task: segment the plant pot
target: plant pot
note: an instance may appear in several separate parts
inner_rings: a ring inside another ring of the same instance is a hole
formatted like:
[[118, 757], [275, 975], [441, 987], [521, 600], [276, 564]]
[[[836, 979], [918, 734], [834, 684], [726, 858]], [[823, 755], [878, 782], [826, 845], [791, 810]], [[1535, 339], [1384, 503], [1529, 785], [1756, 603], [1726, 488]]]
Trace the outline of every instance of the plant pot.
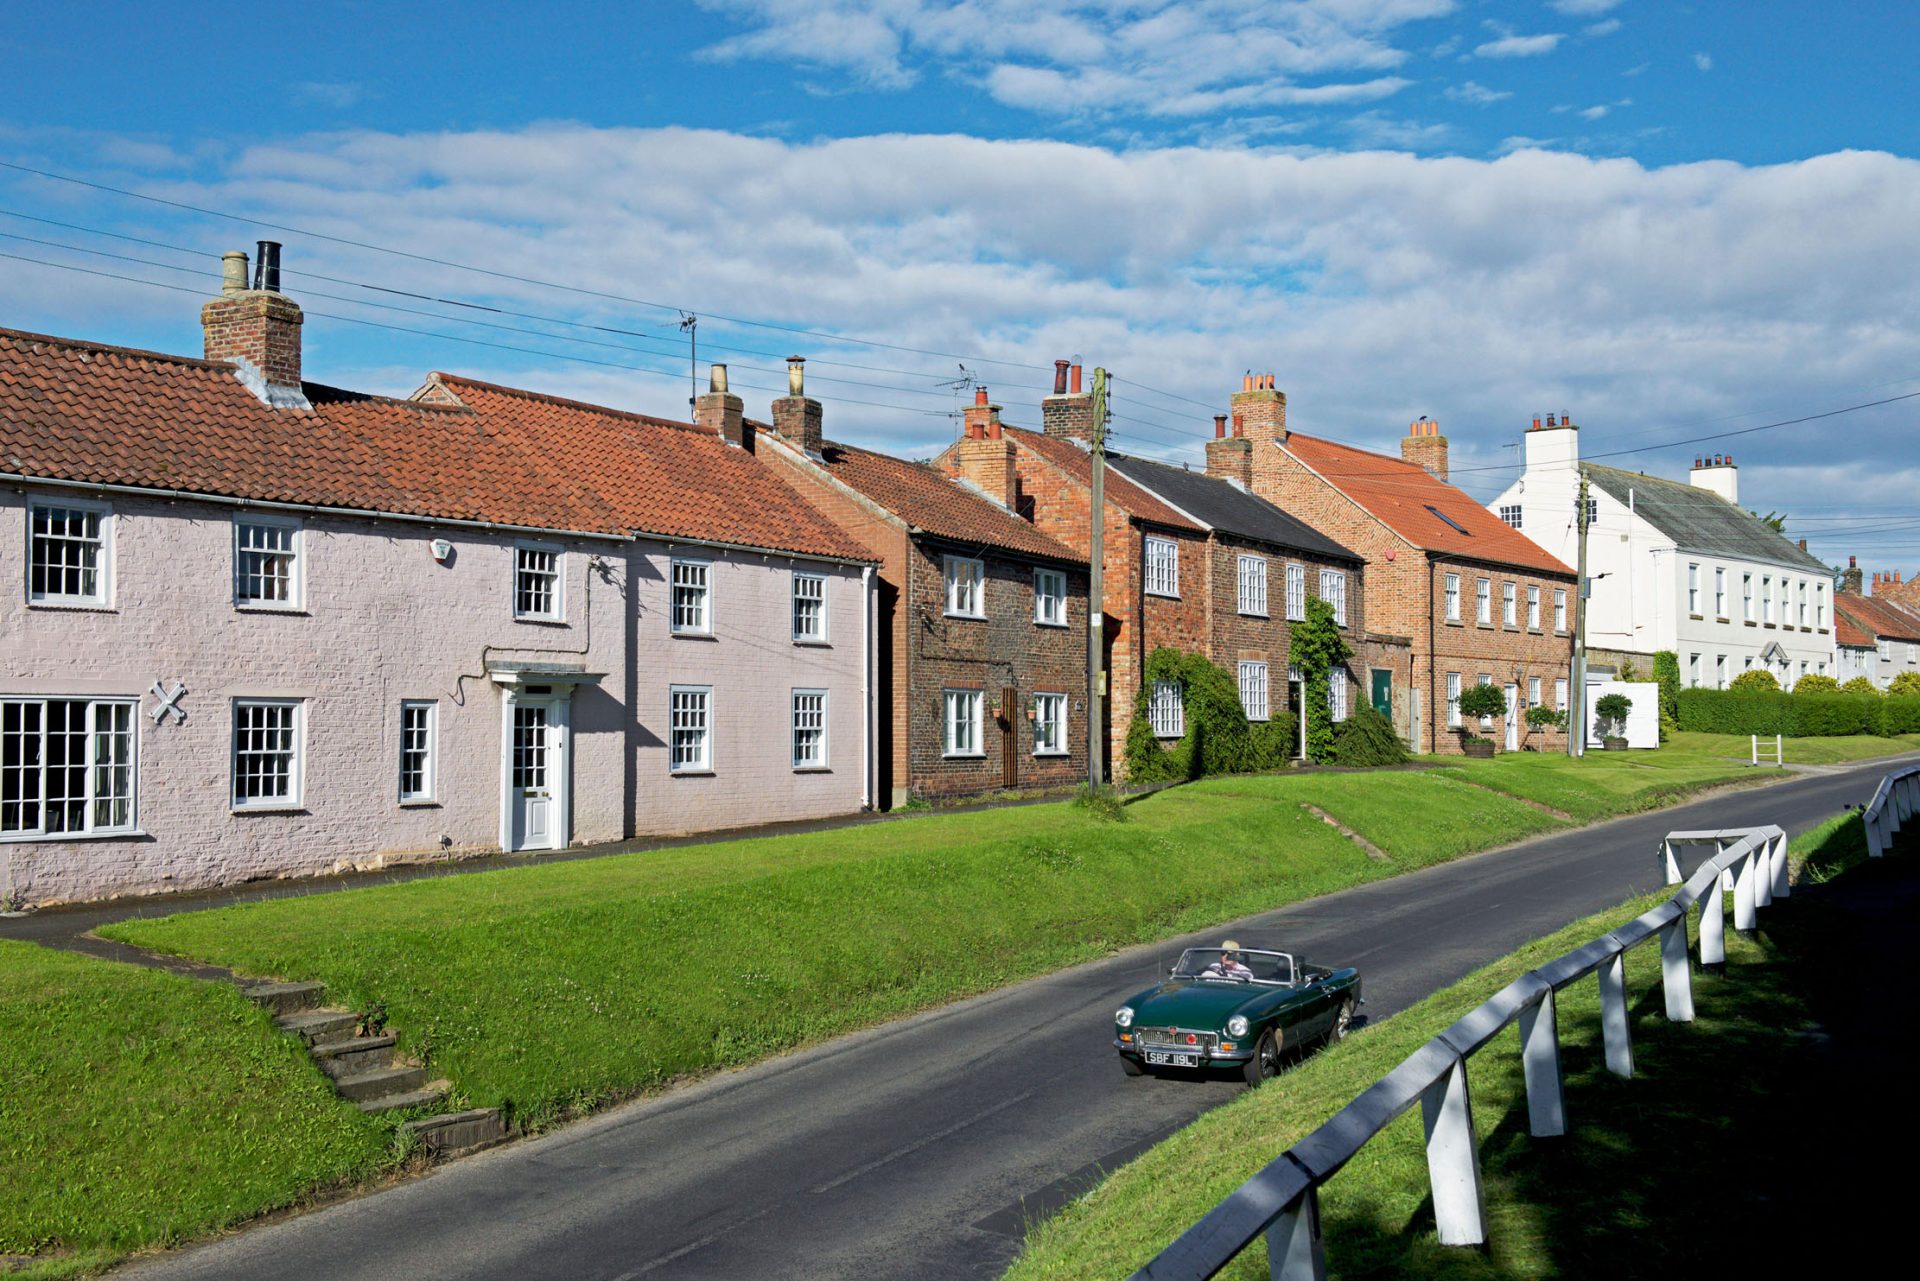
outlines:
[[1491, 759], [1495, 754], [1495, 743], [1490, 740], [1475, 740], [1462, 743], [1463, 754], [1469, 757], [1485, 759]]
[[1629, 744], [1627, 738], [1615, 736], [1607, 736], [1602, 739], [1604, 749], [1610, 751], [1621, 751], [1628, 750]]

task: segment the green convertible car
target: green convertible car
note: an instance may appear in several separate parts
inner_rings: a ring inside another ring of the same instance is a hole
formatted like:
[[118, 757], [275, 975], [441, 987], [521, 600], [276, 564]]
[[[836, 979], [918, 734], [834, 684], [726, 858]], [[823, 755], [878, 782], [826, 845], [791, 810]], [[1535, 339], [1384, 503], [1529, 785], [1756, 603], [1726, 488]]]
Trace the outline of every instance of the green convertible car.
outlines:
[[1279, 1073], [1284, 1050], [1320, 1040], [1344, 1039], [1362, 1002], [1360, 973], [1352, 968], [1333, 970], [1311, 965], [1286, 952], [1244, 948], [1229, 940], [1217, 948], [1187, 948], [1163, 982], [1133, 997], [1115, 1013], [1115, 1046], [1126, 1074], [1140, 1075], [1158, 1068], [1237, 1069], [1252, 1086]]

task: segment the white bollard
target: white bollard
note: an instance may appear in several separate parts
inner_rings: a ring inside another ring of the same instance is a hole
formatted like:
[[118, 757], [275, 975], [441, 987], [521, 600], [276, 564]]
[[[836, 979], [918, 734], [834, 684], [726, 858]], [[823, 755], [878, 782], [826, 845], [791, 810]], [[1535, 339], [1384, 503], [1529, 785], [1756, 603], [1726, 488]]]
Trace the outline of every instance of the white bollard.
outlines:
[[1601, 998], [1602, 1026], [1606, 1065], [1616, 1075], [1630, 1079], [1633, 1074], [1629, 1021], [1624, 972], [1624, 953], [1619, 953], [1603, 963], [1596, 972]]
[[1464, 1059], [1457, 1059], [1442, 1077], [1421, 1096], [1430, 1179], [1439, 1243], [1459, 1246], [1484, 1244], [1487, 1236], [1483, 1193]]
[[1751, 851], [1728, 870], [1735, 872], [1734, 889], [1734, 926], [1737, 931], [1749, 932], [1756, 928], [1756, 918], [1754, 884], [1755, 857]]
[[1521, 1010], [1518, 1023], [1531, 1136], [1536, 1137], [1560, 1136], [1566, 1133], [1563, 1092], [1563, 1077], [1557, 1035], [1556, 994], [1550, 989], [1538, 1003]]
[[1725, 964], [1724, 935], [1724, 901], [1717, 880], [1699, 900], [1701, 915], [1699, 929], [1700, 962], [1703, 966]]
[[1752, 735], [1751, 752], [1751, 765], [1756, 768], [1758, 764], [1758, 739], [1757, 734]]
[[1683, 913], [1659, 931], [1663, 986], [1667, 1018], [1674, 1022], [1690, 1022], [1694, 1017], [1691, 989], [1691, 972], [1686, 917]]
[[1266, 1230], [1270, 1281], [1325, 1281], [1325, 1256], [1317, 1189], [1309, 1187]]

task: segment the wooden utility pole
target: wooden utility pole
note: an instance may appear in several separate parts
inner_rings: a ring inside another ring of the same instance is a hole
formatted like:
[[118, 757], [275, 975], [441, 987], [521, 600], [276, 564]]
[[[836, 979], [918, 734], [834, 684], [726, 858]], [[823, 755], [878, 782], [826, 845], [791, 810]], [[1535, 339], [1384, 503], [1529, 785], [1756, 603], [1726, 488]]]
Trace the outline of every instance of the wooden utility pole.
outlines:
[[1586, 649], [1585, 636], [1588, 584], [1589, 481], [1583, 471], [1579, 478], [1576, 500], [1577, 556], [1577, 578], [1574, 596], [1574, 640], [1572, 674], [1572, 705], [1568, 710], [1568, 749], [1570, 757], [1583, 755], [1586, 729], [1585, 692], [1586, 678]]
[[1090, 435], [1091, 455], [1091, 479], [1088, 629], [1088, 776], [1090, 787], [1100, 788], [1104, 775], [1106, 746], [1104, 704], [1107, 691], [1107, 674], [1105, 670], [1103, 564], [1104, 513], [1105, 427], [1107, 416], [1107, 370], [1097, 367], [1093, 370]]

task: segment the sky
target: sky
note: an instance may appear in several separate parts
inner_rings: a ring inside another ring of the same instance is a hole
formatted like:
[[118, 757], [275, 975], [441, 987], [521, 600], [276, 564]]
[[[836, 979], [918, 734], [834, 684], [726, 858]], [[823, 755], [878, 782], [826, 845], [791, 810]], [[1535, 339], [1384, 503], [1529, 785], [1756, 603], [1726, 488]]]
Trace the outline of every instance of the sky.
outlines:
[[1056, 357], [1114, 371], [1114, 449], [1200, 465], [1204, 439], [1246, 371], [1275, 373], [1294, 428], [1392, 452], [1414, 417], [1437, 417], [1450, 440], [1455, 481], [1484, 501], [1510, 482], [1533, 414], [1571, 413], [1585, 456], [1678, 479], [1702, 452], [1736, 456], [1743, 506], [1776, 513], [1827, 562], [1920, 573], [1920, 92], [1909, 69], [1920, 42], [1920, 9], [1909, 3], [1657, 3], [1653, 0], [1116, 0], [706, 0], [674, 4], [521, 4], [199, 2], [190, 21], [161, 6], [85, 3], [22, 8], [0, 32], [0, 326], [198, 355], [197, 305], [217, 289], [220, 250], [283, 242], [287, 290], [305, 307], [305, 376], [354, 389], [404, 395], [436, 368], [657, 414], [684, 415], [693, 369], [723, 359], [753, 415], [784, 387], [783, 357], [802, 354], [831, 437], [923, 457], [953, 438], [958, 404], [983, 384], [1011, 422], [1035, 425]]

